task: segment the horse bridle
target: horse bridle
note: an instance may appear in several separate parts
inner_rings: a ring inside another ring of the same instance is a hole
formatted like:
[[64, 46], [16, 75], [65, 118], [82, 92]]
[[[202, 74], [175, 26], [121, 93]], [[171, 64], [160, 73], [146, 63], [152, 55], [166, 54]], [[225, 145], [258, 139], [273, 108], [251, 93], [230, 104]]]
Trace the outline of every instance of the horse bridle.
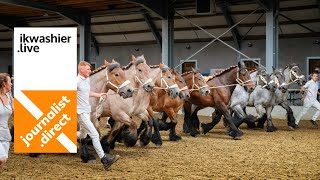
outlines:
[[186, 90], [188, 90], [188, 87], [186, 86], [185, 86], [180, 89], [179, 87], [179, 92]]
[[[274, 81], [276, 85], [280, 88], [287, 85], [286, 81], [285, 83], [284, 81], [280, 86], [280, 83], [278, 78], [275, 74], [274, 76]], [[280, 74], [282, 75], [281, 71]]]
[[135, 77], [135, 81], [137, 81], [141, 84], [142, 88], [145, 84], [152, 82], [152, 79], [150, 78], [148, 79], [143, 83], [137, 75], [136, 69], [134, 64], [133, 68], [134, 66], [134, 70], [135, 74], [134, 73]]
[[[179, 89], [178, 85], [176, 84], [174, 84], [170, 86], [168, 84], [163, 77], [163, 73], [161, 69], [160, 82], [160, 87], [154, 87], [157, 89], [162, 89], [166, 91], [171, 89], [178, 88]], [[163, 84], [165, 84], [165, 87], [163, 87]]]
[[116, 88], [116, 91], [118, 95], [120, 90], [120, 89], [128, 85], [129, 83], [130, 85], [130, 80], [127, 80], [124, 82], [119, 86], [116, 85], [112, 83], [109, 79], [108, 72], [109, 71], [107, 68], [106, 75], [106, 81], [107, 81], [105, 85], [108, 85], [109, 84], [115, 88]]
[[[193, 75], [195, 74], [193, 71], [192, 75], [193, 73], [192, 78], [192, 86], [190, 90], [190, 94], [192, 91], [198, 90], [199, 91], [204, 88], [209, 86], [206, 84], [200, 87], [196, 84], [195, 83], [195, 79], [194, 81], [195, 76]], [[201, 76], [203, 79], [202, 75]], [[197, 88], [194, 88], [195, 87]]]
[[[258, 76], [257, 85], [258, 86], [262, 87], [260, 88], [265, 88], [266, 87], [272, 83], [276, 82], [273, 80], [272, 80], [268, 82], [267, 81], [264, 77], [261, 77], [263, 76], [259, 74]], [[265, 84], [263, 86], [259, 85], [259, 80], [260, 80]]]
[[251, 77], [249, 80], [245, 81], [241, 80], [239, 76], [240, 72], [241, 71], [247, 68], [242, 68], [240, 69], [239, 67], [237, 74], [236, 82], [240, 85], [244, 87], [245, 86], [246, 86], [248, 82], [252, 82], [249, 84], [253, 84], [252, 79], [251, 81]]
[[[298, 76], [296, 72], [293, 71], [293, 68], [298, 68], [298, 66], [293, 66], [289, 71], [290, 83], [288, 84], [291, 84], [295, 82], [300, 80], [306, 76], [302, 75]], [[295, 78], [295, 80], [292, 79], [292, 74]]]

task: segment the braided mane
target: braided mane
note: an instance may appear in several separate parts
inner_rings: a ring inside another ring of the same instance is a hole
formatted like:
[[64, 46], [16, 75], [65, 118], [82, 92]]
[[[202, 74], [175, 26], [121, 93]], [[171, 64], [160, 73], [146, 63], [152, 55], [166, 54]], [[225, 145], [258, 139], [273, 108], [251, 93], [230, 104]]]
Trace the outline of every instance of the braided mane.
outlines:
[[198, 70], [194, 70], [196, 71], [191, 71], [185, 72], [181, 74], [182, 76], [187, 75], [193, 73], [200, 73], [200, 71]]
[[161, 66], [159, 65], [149, 65], [150, 68], [159, 68]]
[[137, 66], [138, 65], [142, 63], [144, 63], [145, 59], [144, 58], [139, 56], [137, 59], [137, 61], [133, 63], [133, 61], [129, 62], [130, 63], [126, 66], [123, 66], [122, 68], [123, 70], [127, 70], [133, 65]]
[[92, 71], [90, 75], [91, 76], [103, 70], [104, 69], [106, 69], [106, 66], [104, 65]]
[[257, 69], [252, 69], [254, 70], [249, 71], [249, 75], [250, 74], [257, 71]]
[[230, 66], [230, 67], [225, 69], [218, 73], [216, 73], [212, 75], [208, 76], [208, 78], [206, 82], [207, 82], [213, 79], [222, 75], [227, 72], [228, 72], [233, 69], [239, 67], [237, 65], [235, 66]]
[[122, 66], [123, 71], [124, 70], [128, 70], [133, 64], [132, 60], [130, 63], [129, 61], [129, 64], [125, 66]]

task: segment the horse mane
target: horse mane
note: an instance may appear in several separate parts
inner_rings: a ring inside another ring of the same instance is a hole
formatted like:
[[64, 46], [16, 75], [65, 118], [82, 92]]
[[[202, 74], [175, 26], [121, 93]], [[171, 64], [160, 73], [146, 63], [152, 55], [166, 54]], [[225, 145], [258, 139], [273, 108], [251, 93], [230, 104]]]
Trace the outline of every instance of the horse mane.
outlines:
[[123, 66], [122, 69], [124, 70], [128, 70], [133, 64], [136, 66], [140, 64], [145, 62], [145, 59], [142, 57], [140, 55], [137, 59], [137, 60], [134, 64], [132, 60], [130, 63], [129, 61], [129, 63], [127, 66]]
[[206, 82], [210, 81], [211, 80], [224, 74], [227, 72], [228, 72], [233, 69], [238, 67], [236, 64], [235, 66], [231, 66], [225, 69], [218, 73], [216, 73], [212, 75], [208, 76], [208, 78]]
[[132, 60], [130, 63], [129, 61], [129, 64], [125, 66], [122, 66], [123, 71], [124, 70], [128, 70], [133, 64]]
[[149, 65], [150, 68], [159, 68], [160, 65]]
[[[163, 69], [162, 67], [162, 72], [166, 72], [171, 69], [166, 65], [164, 65]], [[151, 69], [158, 68], [161, 66], [159, 65], [149, 65], [149, 66]]]
[[[95, 74], [103, 70], [104, 69], [106, 69], [106, 66], [104, 65], [96, 69], [91, 72], [90, 76]], [[120, 65], [119, 64], [119, 66], [120, 66]]]
[[193, 70], [195, 71], [191, 71], [185, 72], [181, 74], [182, 76], [192, 73], [202, 73], [197, 69]]
[[252, 69], [254, 70], [249, 71], [249, 74], [253, 73], [257, 71], [257, 69]]
[[292, 64], [287, 64], [284, 68], [283, 70], [290, 67], [291, 65], [291, 67], [296, 66], [298, 65], [295, 63], [290, 63]]
[[[107, 68], [106, 65], [104, 65], [96, 69], [91, 72], [90, 76], [95, 74]], [[109, 71], [111, 71], [115, 69], [115, 68], [119, 68], [120, 66], [120, 64], [116, 62], [115, 63], [111, 63], [109, 67]]]

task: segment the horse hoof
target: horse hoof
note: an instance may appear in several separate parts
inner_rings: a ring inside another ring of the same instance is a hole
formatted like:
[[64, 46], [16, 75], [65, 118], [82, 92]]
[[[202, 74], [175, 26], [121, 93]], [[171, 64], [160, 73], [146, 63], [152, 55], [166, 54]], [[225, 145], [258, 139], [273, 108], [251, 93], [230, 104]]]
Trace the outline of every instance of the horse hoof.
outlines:
[[269, 126], [271, 127], [267, 127], [267, 132], [273, 132], [277, 131], [277, 128], [273, 126]]
[[237, 139], [244, 135], [244, 133], [242, 131], [238, 130], [232, 130], [229, 132], [229, 136], [233, 137], [233, 139]]
[[[139, 143], [140, 147], [146, 147], [149, 143], [150, 141], [147, 142], [140, 139]], [[132, 147], [131, 145], [130, 147]]]
[[291, 131], [295, 131], [295, 128], [291, 126], [288, 126], [288, 130]]
[[157, 144], [155, 144], [156, 149], [157, 148], [161, 148], [162, 144], [161, 145]]
[[197, 133], [198, 132], [191, 131], [190, 134], [192, 137], [196, 137]]
[[258, 122], [257, 127], [257, 128], [262, 129], [264, 128], [264, 124], [259, 124]]
[[205, 126], [207, 125], [205, 124], [201, 124], [202, 133], [205, 134], [206, 134], [211, 130]]
[[153, 143], [157, 146], [161, 146], [162, 145], [162, 141], [161, 137], [158, 137], [153, 134], [151, 139], [152, 143]]
[[174, 136], [169, 136], [169, 140], [172, 141], [180, 141], [182, 138], [181, 137], [177, 135], [172, 135]]
[[188, 130], [183, 130], [183, 133], [187, 134], [191, 132]]

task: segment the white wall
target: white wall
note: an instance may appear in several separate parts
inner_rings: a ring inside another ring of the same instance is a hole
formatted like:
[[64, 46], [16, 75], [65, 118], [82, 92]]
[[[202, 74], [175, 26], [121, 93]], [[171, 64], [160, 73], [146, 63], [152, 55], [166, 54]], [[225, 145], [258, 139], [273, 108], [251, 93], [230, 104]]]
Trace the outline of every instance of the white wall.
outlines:
[[[320, 56], [320, 45], [313, 42], [318, 38], [296, 38], [292, 39], [279, 39], [279, 67], [284, 67], [286, 64], [294, 62], [299, 64], [303, 72], [306, 73], [306, 58], [312, 56]], [[92, 51], [92, 61], [96, 61], [98, 66], [102, 65], [104, 58], [115, 59], [123, 65], [127, 65], [131, 58], [131, 54], [139, 55], [144, 54], [147, 60], [148, 64], [157, 64], [161, 62], [161, 52], [159, 46], [155, 44], [153, 45], [140, 45], [124, 46], [104, 47], [100, 47], [100, 56], [96, 56], [94, 51]], [[221, 69], [226, 68], [237, 63], [237, 53], [221, 43], [216, 42], [192, 58], [198, 60], [198, 68], [204, 73], [209, 73], [210, 69]], [[260, 58], [263, 65], [265, 65], [265, 40], [253, 40], [251, 41], [246, 41], [242, 43], [242, 52], [252, 58]], [[174, 67], [181, 62], [179, 61], [185, 59], [191, 55], [207, 43], [191, 43], [187, 44], [183, 43], [177, 43], [174, 48]], [[252, 42], [254, 46], [250, 47], [247, 46], [248, 42]], [[185, 49], [189, 44], [192, 49]], [[139, 48], [139, 51], [135, 51], [135, 48]], [[228, 44], [233, 45], [229, 40]]]
[[[144, 54], [147, 60], [147, 63], [153, 65], [161, 62], [161, 52], [158, 44], [152, 45], [138, 45], [126, 46], [100, 47], [100, 56], [95, 55], [95, 51], [92, 47], [91, 54], [91, 61], [96, 62], [97, 67], [103, 65], [103, 59], [107, 58], [111, 60], [113, 58], [118, 61], [123, 65], [128, 64], [131, 59], [131, 54], [138, 55]], [[293, 39], [279, 39], [279, 67], [283, 67], [289, 63], [294, 62], [299, 64], [303, 72], [306, 73], [306, 58], [312, 56], [320, 56], [320, 45], [314, 43], [315, 40], [320, 38], [297, 38]], [[226, 68], [237, 63], [237, 53], [217, 41], [191, 59], [198, 59], [198, 68], [204, 73], [209, 73], [210, 69], [221, 69]], [[242, 43], [242, 52], [252, 58], [260, 58], [262, 64], [265, 64], [265, 40], [253, 40], [251, 41], [246, 41]], [[174, 66], [180, 63], [180, 60], [185, 59], [205, 45], [207, 43], [190, 43], [188, 44], [181, 43], [175, 44], [174, 55]], [[11, 52], [4, 52], [0, 51], [0, 70], [7, 72], [7, 66], [11, 64], [12, 57]], [[248, 42], [252, 42], [254, 46], [250, 47], [247, 46]], [[190, 50], [184, 48], [188, 45], [192, 46]], [[233, 45], [233, 42], [229, 41], [228, 44]], [[139, 48], [139, 51], [135, 51], [135, 48]]]

